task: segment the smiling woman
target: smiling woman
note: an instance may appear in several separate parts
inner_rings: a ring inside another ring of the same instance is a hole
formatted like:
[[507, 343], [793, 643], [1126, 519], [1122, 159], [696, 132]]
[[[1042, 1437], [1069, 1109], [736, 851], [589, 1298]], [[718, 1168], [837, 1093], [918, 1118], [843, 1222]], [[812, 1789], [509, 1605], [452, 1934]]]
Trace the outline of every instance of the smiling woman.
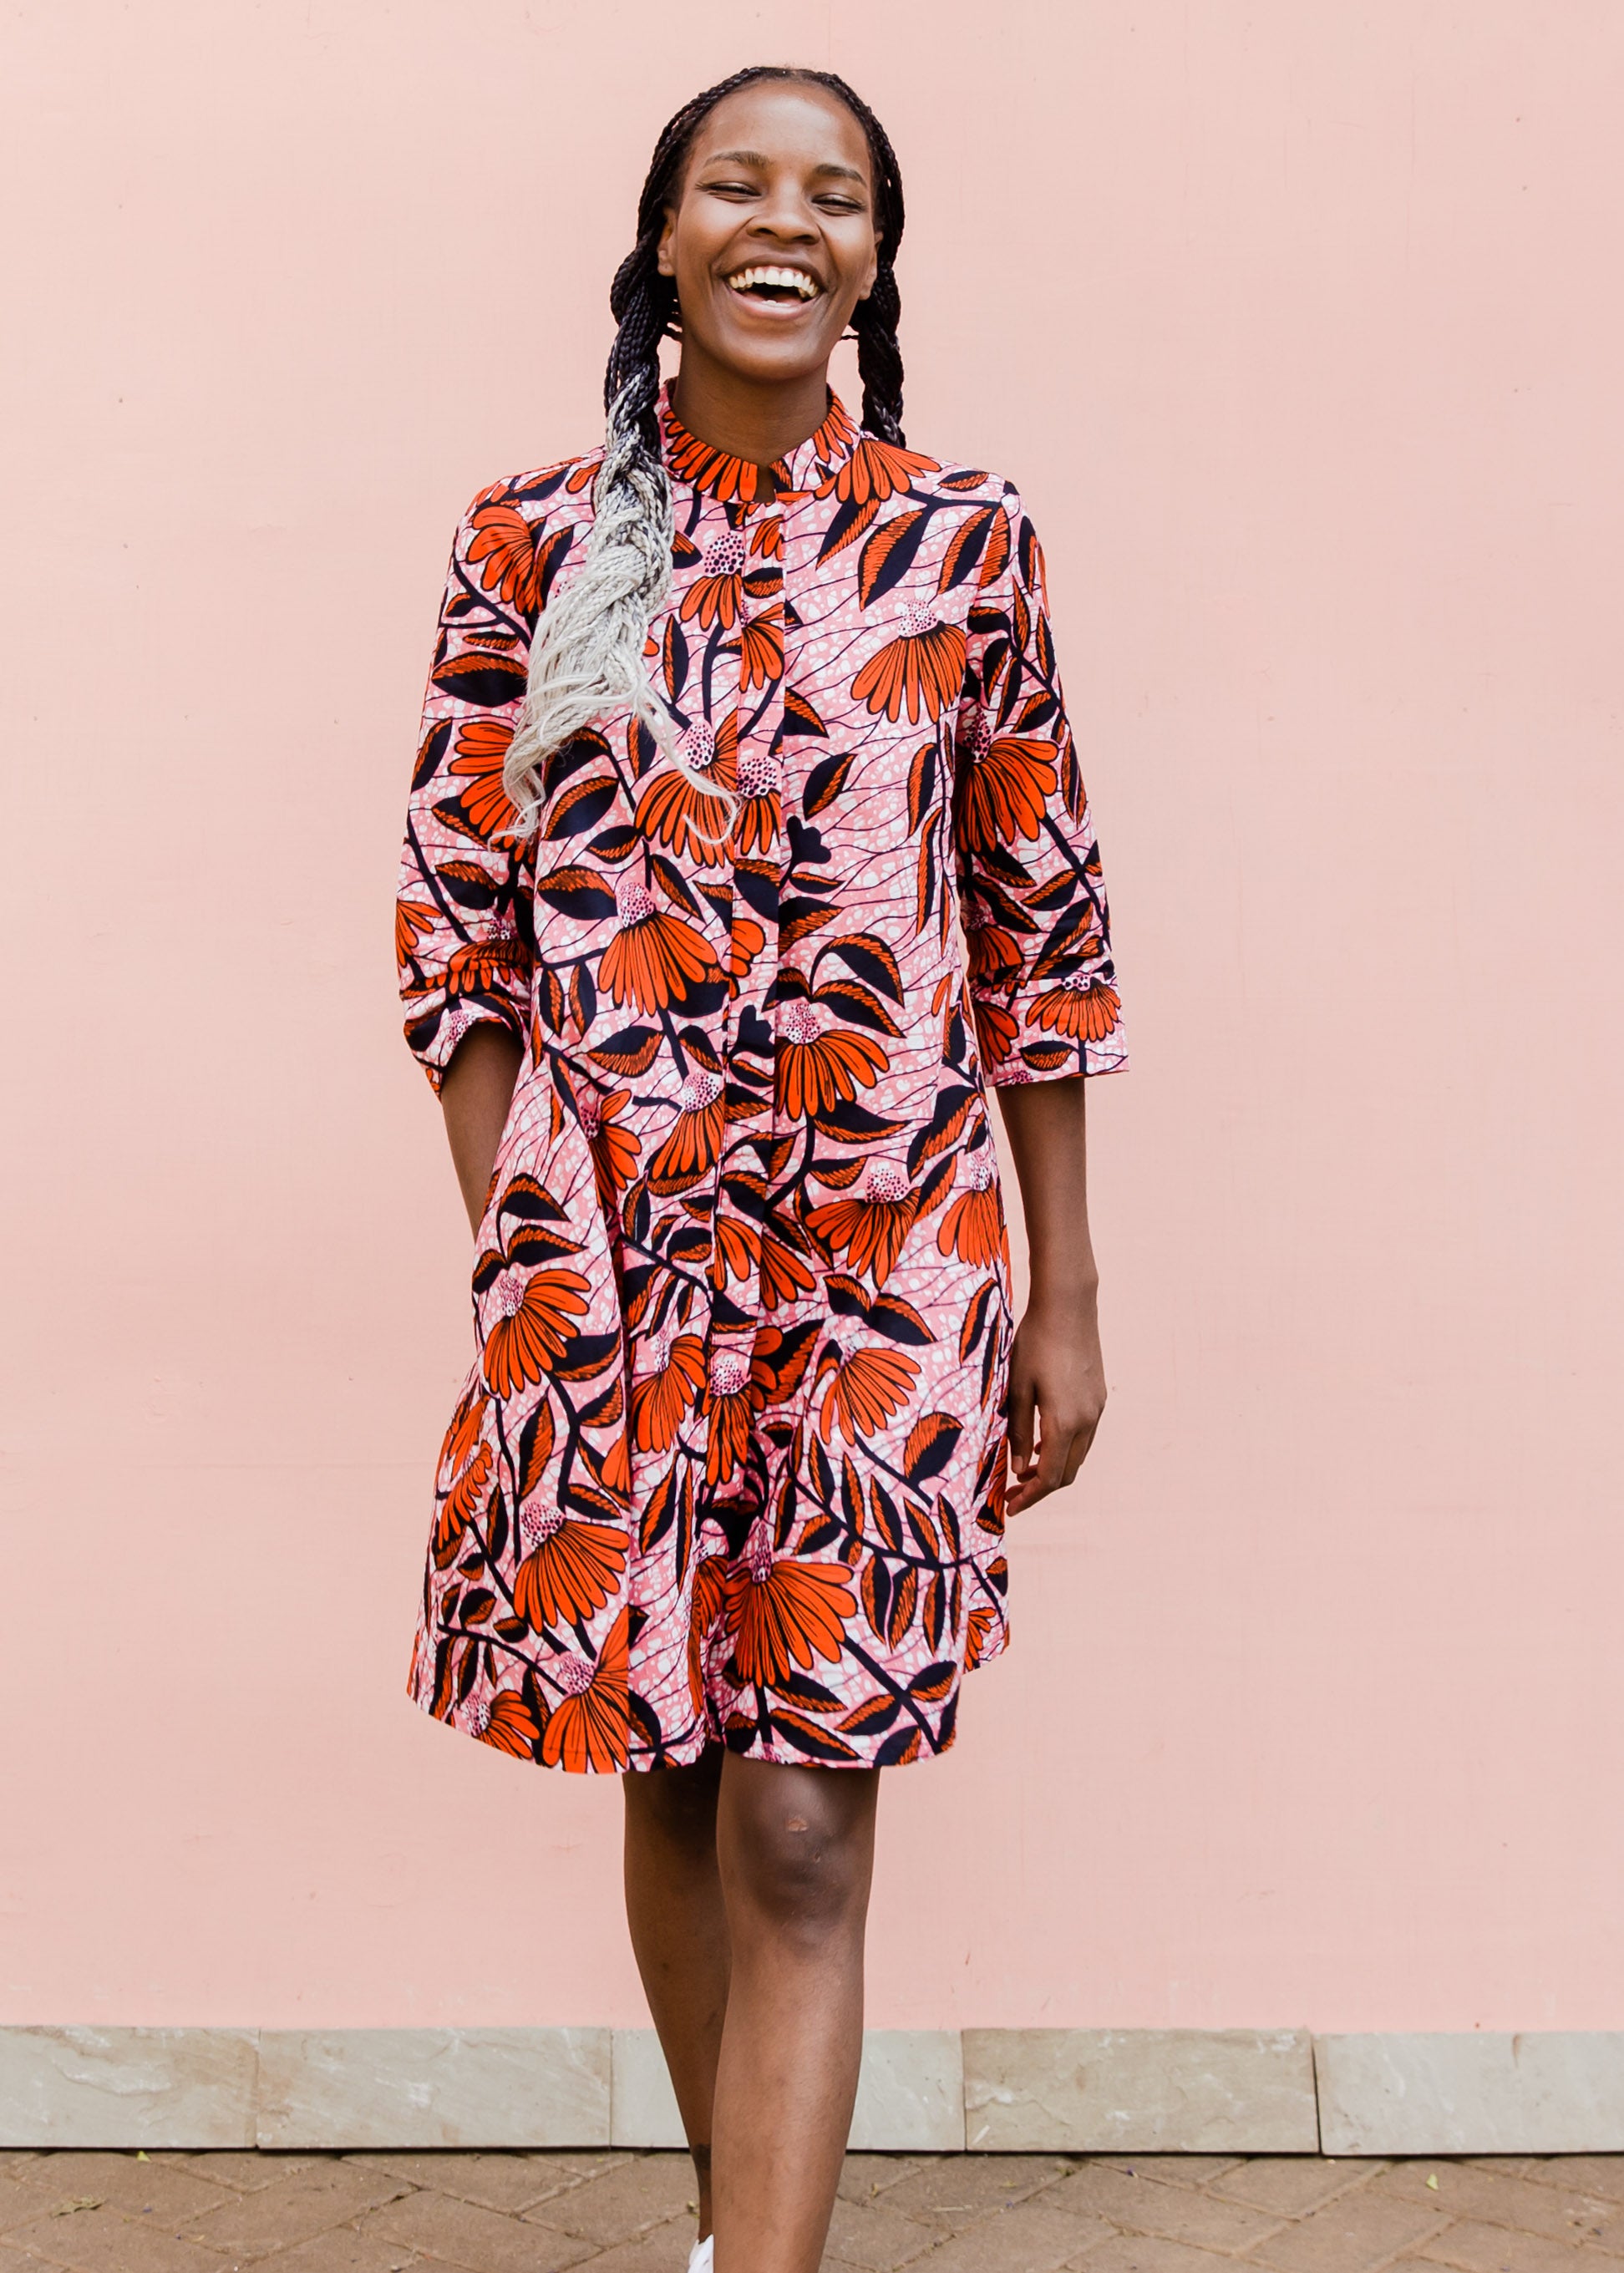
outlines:
[[[937, 1756], [953, 1742], [963, 1675], [1006, 1646], [1004, 1519], [1075, 1474], [1104, 1405], [1086, 1204], [1082, 1077], [1124, 1062], [1101, 870], [1056, 668], [1040, 545], [1016, 489], [997, 475], [906, 446], [894, 258], [904, 224], [900, 175], [883, 129], [844, 82], [817, 72], [759, 70], [698, 96], [665, 130], [643, 191], [636, 244], [615, 277], [605, 446], [496, 484], [474, 499], [455, 543], [410, 799], [396, 924], [409, 1041], [439, 1090], [475, 1237], [476, 1359], [443, 1448], [410, 1690], [425, 1711], [517, 1759], [624, 1776], [628, 1918], [700, 2178], [698, 2265], [746, 2273], [815, 2273], [853, 2108], [861, 2031], [863, 1946], [879, 1770]], [[1002, 1100], [1028, 1219], [1033, 1295], [1018, 1332], [986, 1093]], [[861, 426], [828, 390], [831, 350], [853, 326], [864, 388]], [[658, 354], [671, 334], [681, 361], [662, 389]]]

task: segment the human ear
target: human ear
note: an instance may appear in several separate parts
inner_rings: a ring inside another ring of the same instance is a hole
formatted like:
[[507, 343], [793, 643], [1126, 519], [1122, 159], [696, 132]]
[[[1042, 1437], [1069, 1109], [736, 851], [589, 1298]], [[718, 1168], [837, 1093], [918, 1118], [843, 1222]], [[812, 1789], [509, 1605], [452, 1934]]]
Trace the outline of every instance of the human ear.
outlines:
[[665, 276], [674, 276], [674, 257], [673, 247], [676, 225], [676, 217], [673, 208], [666, 207], [662, 230], [657, 250], [657, 273]]

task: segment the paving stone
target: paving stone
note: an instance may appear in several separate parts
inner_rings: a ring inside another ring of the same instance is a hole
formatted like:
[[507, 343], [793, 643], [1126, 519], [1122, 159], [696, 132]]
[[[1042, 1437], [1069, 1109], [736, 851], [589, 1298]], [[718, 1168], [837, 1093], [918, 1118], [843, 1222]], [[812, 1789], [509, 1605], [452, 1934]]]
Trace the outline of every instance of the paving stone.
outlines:
[[[432, 2262], [405, 2245], [378, 2236], [363, 2234], [348, 2226], [337, 2228], [262, 2262], [269, 2273], [402, 2273], [402, 2269], [430, 2269]], [[217, 2273], [230, 2261], [217, 2261]]]
[[1154, 2234], [1213, 2250], [1239, 2254], [1271, 2235], [1279, 2221], [1269, 2213], [1184, 2187], [1177, 2187], [1095, 2161], [1086, 2165], [1043, 2193], [1044, 2202], [1065, 2211], [1091, 2214], [1128, 2232]]
[[966, 2154], [925, 2164], [886, 2192], [887, 2207], [949, 2229], [966, 2225], [980, 2216], [1022, 2201], [1076, 2169], [1076, 2160], [1057, 2156], [985, 2155]]
[[212, 2184], [192, 2173], [154, 2160], [138, 2161], [133, 2152], [70, 2150], [53, 2155], [17, 2176], [46, 2208], [46, 2198], [95, 2197], [132, 2216], [150, 2213], [158, 2223], [169, 2230], [231, 2198], [220, 2186]]
[[1598, 2239], [1607, 2221], [1608, 2209], [1595, 2198], [1520, 2179], [1475, 2164], [1442, 2160], [1419, 2159], [1391, 2163], [1372, 2182], [1377, 2192], [1437, 2208], [1455, 2217], [1505, 2226], [1573, 2243]]
[[149, 2218], [129, 2219], [110, 2207], [102, 2206], [59, 2216], [47, 2215], [32, 2226], [15, 2231], [8, 2238], [13, 2247], [75, 2273], [222, 2273], [219, 2254], [164, 2232]]
[[1407, 2266], [1434, 2265], [1462, 2269], [1463, 2273], [1581, 2273], [1581, 2268], [1605, 2266], [1606, 2260], [1584, 2252], [1583, 2257], [1568, 2244], [1528, 2232], [1466, 2221], [1454, 2224], [1422, 2247], [1421, 2251], [1403, 2261]]
[[364, 2235], [401, 2242], [427, 2255], [478, 2273], [558, 2273], [592, 2256], [590, 2243], [443, 2194], [417, 2191], [370, 2213], [359, 2224]]
[[1517, 2173], [1532, 2180], [1624, 2202], [1624, 2155], [1586, 2155], [1516, 2158], [1521, 2167]]
[[937, 2164], [914, 2155], [855, 2152], [846, 2157], [838, 2190], [839, 2198], [855, 2203], [867, 2202], [887, 2192], [902, 2179], [924, 2168], [936, 2168]]
[[916, 2261], [915, 2273], [1059, 2273], [1059, 2269], [1082, 2263], [1100, 2236], [1097, 2222], [1069, 2217], [1041, 2202], [1027, 2201], [982, 2217], [955, 2232], [927, 2256]]
[[1129, 2174], [1160, 2179], [1167, 2183], [1194, 2187], [1204, 2187], [1242, 2164], [1245, 2158], [1237, 2155], [1220, 2156], [1194, 2154], [1138, 2155], [1125, 2153], [1099, 2155], [1089, 2159]]
[[49, 2188], [19, 2183], [19, 2178], [9, 2172], [0, 2174], [0, 2234], [29, 2224], [41, 2217], [49, 2200]]
[[525, 2215], [524, 2218], [589, 2240], [601, 2249], [637, 2239], [656, 2226], [691, 2214], [698, 2189], [692, 2163], [686, 2154], [655, 2152], [628, 2161], [621, 2166], [548, 2198]]
[[221, 2208], [187, 2222], [181, 2230], [187, 2239], [207, 2242], [213, 2249], [251, 2256], [301, 2242], [357, 2218], [360, 2214], [405, 2192], [402, 2183], [381, 2172], [363, 2170], [336, 2159], [316, 2162], [285, 2176], [274, 2186], [228, 2200]]
[[836, 2264], [869, 2269], [868, 2273], [894, 2273], [894, 2269], [907, 2265], [942, 2241], [941, 2228], [908, 2217], [891, 2208], [881, 2195], [867, 2204], [837, 2198], [825, 2248], [825, 2257]]
[[1238, 2201], [1282, 2217], [1299, 2217], [1335, 2196], [1365, 2182], [1385, 2165], [1375, 2160], [1327, 2160], [1314, 2157], [1259, 2157], [1232, 2169], [1217, 2180], [1212, 2191], [1223, 2198]]
[[545, 2157], [472, 2151], [417, 2152], [413, 2153], [357, 2153], [344, 2158], [359, 2167], [386, 2173], [410, 2185], [471, 2201], [489, 2209], [508, 2212], [522, 2210], [559, 2190], [560, 2182], [573, 2187], [582, 2182], [578, 2172], [553, 2172]]
[[1280, 2269], [1280, 2273], [1370, 2273], [1405, 2251], [1415, 2251], [1449, 2223], [1442, 2212], [1378, 2193], [1369, 2184], [1324, 2206], [1299, 2222], [1285, 2226], [1251, 2254], [1255, 2262]]
[[1162, 2237], [1118, 2234], [1092, 2250], [1079, 2262], [1083, 2273], [1221, 2273], [1221, 2268], [1234, 2266], [1237, 2261]]
[[585, 2273], [685, 2273], [695, 2234], [694, 2221], [685, 2218], [652, 2232], [640, 2240], [624, 2243], [590, 2259]]
[[244, 2192], [255, 2192], [331, 2157], [247, 2149], [241, 2150], [168, 2151], [153, 2158], [173, 2167], [188, 2168], [215, 2183]]

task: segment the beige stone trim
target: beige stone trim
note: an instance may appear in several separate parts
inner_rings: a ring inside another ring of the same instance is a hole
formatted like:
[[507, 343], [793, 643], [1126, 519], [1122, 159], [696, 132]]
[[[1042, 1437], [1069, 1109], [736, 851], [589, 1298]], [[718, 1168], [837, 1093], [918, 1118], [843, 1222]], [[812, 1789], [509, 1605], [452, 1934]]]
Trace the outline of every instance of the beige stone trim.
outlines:
[[[993, 2030], [869, 2032], [851, 2143], [874, 2150], [1039, 2151], [1366, 2155], [1624, 2152], [1624, 2033], [1554, 2033], [1307, 2037], [1303, 2031]], [[681, 2137], [670, 2087], [652, 2031], [598, 2029], [311, 2030], [0, 2027], [0, 2147], [400, 2149], [679, 2145]]]

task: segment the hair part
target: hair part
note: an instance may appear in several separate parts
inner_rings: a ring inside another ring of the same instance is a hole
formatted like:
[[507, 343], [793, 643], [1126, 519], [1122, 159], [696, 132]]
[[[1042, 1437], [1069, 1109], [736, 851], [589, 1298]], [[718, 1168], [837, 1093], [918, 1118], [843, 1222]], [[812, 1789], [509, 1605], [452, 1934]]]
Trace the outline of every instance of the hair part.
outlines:
[[593, 491], [594, 518], [577, 574], [541, 616], [531, 645], [525, 702], [504, 764], [505, 786], [527, 829], [534, 826], [543, 798], [540, 773], [546, 758], [605, 712], [628, 705], [650, 729], [666, 758], [707, 793], [730, 802], [720, 784], [689, 768], [675, 748], [671, 720], [649, 684], [643, 656], [650, 623], [669, 589], [674, 529], [672, 494], [662, 455], [658, 417], [660, 341], [675, 334], [676, 286], [658, 269], [658, 244], [700, 124], [726, 95], [766, 79], [819, 85], [839, 100], [863, 128], [872, 166], [878, 264], [874, 285], [853, 313], [866, 430], [901, 447], [903, 364], [897, 333], [901, 303], [892, 262], [906, 220], [902, 184], [894, 150], [877, 118], [845, 80], [833, 73], [793, 66], [751, 66], [736, 72], [692, 98], [668, 121], [658, 140], [638, 203], [636, 244], [615, 273], [609, 297], [617, 328], [605, 371], [606, 439]]

